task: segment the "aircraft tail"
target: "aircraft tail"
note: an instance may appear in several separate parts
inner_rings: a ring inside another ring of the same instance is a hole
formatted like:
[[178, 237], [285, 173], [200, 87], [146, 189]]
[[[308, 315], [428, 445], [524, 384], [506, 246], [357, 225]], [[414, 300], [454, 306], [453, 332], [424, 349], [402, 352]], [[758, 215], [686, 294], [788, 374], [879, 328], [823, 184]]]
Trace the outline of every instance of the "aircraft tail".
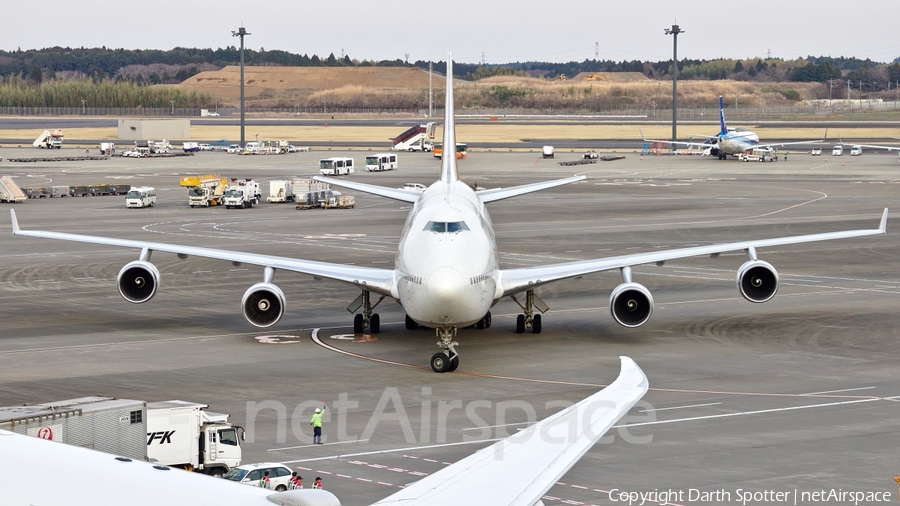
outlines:
[[455, 122], [454, 111], [453, 86], [452, 54], [448, 52], [446, 70], [446, 92], [445, 111], [442, 147], [441, 180], [445, 183], [453, 183], [459, 179], [458, 174], [456, 152]]
[[722, 96], [719, 97], [720, 117], [720, 134], [724, 136], [727, 132], [727, 129], [725, 121], [724, 113], [724, 109], [723, 98]]

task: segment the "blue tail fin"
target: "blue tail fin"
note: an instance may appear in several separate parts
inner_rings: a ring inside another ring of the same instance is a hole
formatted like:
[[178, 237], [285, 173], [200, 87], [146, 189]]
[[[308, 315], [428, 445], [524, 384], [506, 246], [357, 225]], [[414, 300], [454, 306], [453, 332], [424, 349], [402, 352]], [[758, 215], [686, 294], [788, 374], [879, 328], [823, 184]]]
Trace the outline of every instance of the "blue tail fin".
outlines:
[[447, 57], [446, 80], [446, 91], [445, 112], [443, 134], [441, 181], [448, 183], [452, 183], [458, 180], [458, 175], [456, 151], [454, 105], [453, 92], [453, 81], [452, 56], [449, 52]]
[[723, 100], [722, 96], [719, 97], [720, 115], [720, 135], [724, 135], [727, 134], [727, 129], [725, 121], [724, 112], [724, 107]]

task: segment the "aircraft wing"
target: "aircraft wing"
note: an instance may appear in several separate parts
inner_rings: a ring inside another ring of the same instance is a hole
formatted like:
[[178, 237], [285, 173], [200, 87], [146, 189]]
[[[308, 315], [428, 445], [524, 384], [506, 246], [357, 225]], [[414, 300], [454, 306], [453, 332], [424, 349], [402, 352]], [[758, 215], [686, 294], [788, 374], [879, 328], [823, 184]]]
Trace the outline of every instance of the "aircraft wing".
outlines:
[[492, 202], [520, 195], [538, 191], [575, 182], [587, 179], [584, 175], [561, 179], [517, 186], [508, 188], [502, 188], [490, 189], [476, 192], [476, 194], [481, 200], [484, 203]]
[[621, 357], [621, 370], [619, 376], [610, 386], [566, 409], [408, 486], [402, 490], [374, 504], [373, 506], [401, 505], [466, 506], [532, 506], [539, 503], [546, 493], [648, 390], [647, 378], [638, 366], [629, 357]]
[[185, 246], [162, 243], [101, 237], [58, 232], [25, 230], [19, 228], [15, 210], [11, 210], [12, 230], [14, 235], [88, 243], [139, 249], [150, 252], [159, 251], [181, 255], [202, 257], [291, 271], [341, 281], [359, 286], [365, 285], [368, 290], [389, 296], [394, 285], [394, 271], [389, 269], [374, 268], [297, 259], [200, 247]]
[[[80, 447], [0, 430], [0, 487], [3, 505], [20, 506], [40, 506], [64, 504], [68, 506], [89, 506], [119, 504], [135, 506], [259, 506], [307, 504], [338, 505], [336, 496], [323, 490], [300, 490], [277, 492], [183, 470], [165, 467], [158, 469], [151, 463], [129, 459], [119, 460], [113, 455]], [[50, 478], [46, 472], [38, 471], [52, 468], [58, 470]]]
[[[667, 140], [661, 140], [649, 139], [645, 138], [641, 130], [639, 129], [641, 135], [642, 141], [646, 142], [661, 143], [678, 146], [696, 147], [707, 148], [711, 147], [715, 147], [715, 145], [704, 142], [677, 141]], [[697, 135], [703, 137], [709, 139], [715, 138], [715, 136], [711, 136]]]
[[313, 180], [324, 182], [333, 185], [347, 188], [396, 200], [412, 203], [417, 202], [422, 193], [414, 190], [398, 189], [391, 188], [337, 179], [318, 176], [314, 176]]
[[698, 256], [715, 255], [725, 252], [755, 249], [765, 247], [859, 237], [886, 233], [888, 210], [885, 207], [878, 229], [854, 230], [729, 243], [633, 254], [590, 260], [585, 260], [563, 263], [521, 268], [503, 269], [500, 274], [500, 286], [503, 291], [503, 296], [511, 295], [549, 283], [586, 274], [640, 265]]
[[842, 140], [841, 143], [844, 146], [859, 146], [863, 148], [874, 149], [879, 149], [891, 151], [900, 151], [900, 147], [882, 146], [876, 145], [854, 144], [844, 143]]

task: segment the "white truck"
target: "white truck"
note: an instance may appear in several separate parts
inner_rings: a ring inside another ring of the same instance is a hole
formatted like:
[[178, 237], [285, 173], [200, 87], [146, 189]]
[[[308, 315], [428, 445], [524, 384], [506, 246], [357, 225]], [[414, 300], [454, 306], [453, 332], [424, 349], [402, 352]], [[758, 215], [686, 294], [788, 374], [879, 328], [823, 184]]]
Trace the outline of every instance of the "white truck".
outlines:
[[200, 146], [198, 142], [184, 142], [182, 148], [184, 153], [194, 153], [200, 151]]
[[553, 146], [547, 145], [542, 147], [542, 157], [545, 158], [554, 158], [555, 154], [555, 150]]
[[171, 148], [171, 144], [165, 139], [159, 141], [150, 141], [148, 146], [151, 153], [160, 154], [167, 154]]
[[100, 150], [101, 154], [107, 155], [111, 155], [115, 154], [116, 148], [115, 143], [109, 142], [100, 142]]
[[430, 122], [411, 127], [395, 138], [390, 139], [393, 143], [393, 150], [406, 151], [423, 151], [425, 142], [429, 139], [433, 140], [436, 122]]
[[862, 146], [858, 145], [852, 145], [850, 151], [850, 156], [861, 156], [862, 152]]
[[274, 203], [292, 202], [294, 198], [292, 186], [292, 180], [289, 179], [285, 180], [271, 180], [269, 194], [267, 198], [267, 202]]
[[242, 455], [243, 428], [228, 423], [228, 415], [206, 411], [209, 405], [179, 401], [154, 402], [98, 396], [92, 396], [47, 403], [21, 406], [0, 407], [0, 429], [109, 453], [121, 457], [220, 476], [241, 463]]
[[181, 177], [180, 186], [188, 188], [188, 194], [190, 207], [209, 207], [221, 204], [224, 192], [228, 185], [228, 179], [216, 174], [206, 174], [208, 175], [190, 176]]
[[365, 166], [365, 170], [370, 171], [382, 171], [394, 169], [398, 167], [398, 158], [396, 154], [380, 153], [366, 156]]
[[61, 149], [63, 139], [63, 135], [61, 129], [56, 129], [54, 130], [45, 130], [37, 137], [33, 143], [33, 147], [52, 149], [54, 148]]
[[232, 178], [232, 182], [228, 185], [223, 195], [223, 203], [227, 209], [244, 208], [249, 208], [259, 203], [261, 197], [259, 184], [251, 179], [239, 180]]
[[136, 208], [153, 207], [157, 200], [155, 188], [147, 186], [132, 188], [126, 195], [126, 208]]
[[262, 151], [260, 143], [255, 141], [251, 141], [246, 143], [241, 154], [258, 154]]
[[323, 175], [333, 175], [331, 176], [347, 175], [354, 172], [354, 159], [346, 157], [333, 157], [321, 160], [320, 161], [320, 173]]

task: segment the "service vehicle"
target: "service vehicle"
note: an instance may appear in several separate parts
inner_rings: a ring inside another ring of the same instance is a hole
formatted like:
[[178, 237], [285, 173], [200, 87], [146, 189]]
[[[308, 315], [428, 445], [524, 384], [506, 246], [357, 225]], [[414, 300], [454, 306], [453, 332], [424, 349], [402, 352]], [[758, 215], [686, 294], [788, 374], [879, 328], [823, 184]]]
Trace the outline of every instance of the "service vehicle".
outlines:
[[241, 151], [241, 146], [238, 144], [230, 144], [226, 149], [226, 153], [235, 154], [239, 154]]
[[422, 143], [422, 151], [427, 152], [432, 152], [434, 149], [434, 142], [429, 140]]
[[0, 177], [0, 202], [9, 203], [19, 203], [27, 200], [27, 196], [9, 176], [4, 175]]
[[251, 179], [239, 180], [236, 178], [232, 178], [231, 182], [226, 189], [223, 195], [223, 204], [227, 209], [244, 208], [250, 208], [259, 203], [261, 197], [259, 184]]
[[852, 145], [851, 148], [850, 152], [850, 156], [861, 156], [862, 152], [862, 146], [858, 145]]
[[192, 153], [200, 151], [200, 147], [199, 143], [195, 142], [184, 142], [183, 145], [183, 152], [188, 152]]
[[821, 148], [817, 148], [812, 148], [811, 151], [811, 156], [821, 156], [822, 152]]
[[150, 153], [159, 154], [168, 154], [171, 148], [171, 144], [165, 139], [164, 139], [160, 141], [149, 141], [148, 146]]
[[354, 159], [347, 157], [333, 157], [321, 160], [320, 161], [320, 173], [323, 175], [330, 175], [334, 176], [347, 175], [354, 172]]
[[22, 406], [0, 407], [0, 429], [71, 445], [89, 448], [121, 457], [137, 460], [148, 460], [156, 464], [221, 476], [240, 465], [242, 454], [243, 428], [228, 422], [228, 415], [207, 411], [208, 405], [177, 400], [156, 402], [100, 396], [91, 396], [67, 400]]
[[108, 155], [113, 155], [116, 151], [115, 143], [109, 142], [100, 142], [100, 150], [101, 154]]
[[325, 200], [330, 189], [330, 185], [326, 183], [314, 180], [310, 178], [296, 177], [291, 180], [292, 186], [292, 190], [297, 209], [308, 209], [320, 207]]
[[126, 208], [137, 208], [152, 207], [155, 205], [157, 198], [155, 188], [147, 186], [132, 188], [126, 195]]
[[423, 184], [417, 183], [405, 183], [400, 189], [412, 190], [424, 192], [427, 188], [427, 186]]
[[190, 207], [208, 207], [222, 204], [223, 193], [228, 185], [228, 179], [216, 174], [206, 174], [208, 175], [190, 176], [185, 176], [180, 179], [180, 186], [188, 188], [188, 194]]
[[835, 145], [837, 146], [834, 146], [832, 152], [832, 156], [842, 156], [843, 152], [843, 146], [839, 145]]
[[350, 209], [355, 207], [355, 196], [344, 195], [338, 191], [331, 191], [326, 193], [326, 198], [322, 205], [323, 209]]
[[240, 154], [259, 154], [261, 151], [261, 144], [255, 141], [251, 141], [246, 143], [243, 150]]
[[555, 150], [553, 146], [546, 145], [548, 146], [543, 146], [542, 151], [542, 157], [546, 159], [547, 158], [554, 158], [555, 152]]
[[366, 156], [365, 167], [366, 171], [382, 171], [394, 169], [398, 167], [398, 158], [396, 154], [379, 153], [379, 154], [370, 155]]
[[[456, 158], [459, 159], [467, 158], [467, 145], [463, 143], [456, 143]], [[433, 157], [439, 159], [442, 157], [442, 143], [435, 143], [433, 151]]]
[[205, 143], [200, 143], [198, 146], [200, 151], [213, 151], [213, 149], [212, 145]]
[[746, 162], [754, 161], [763, 162], [767, 162], [777, 161], [777, 158], [771, 150], [764, 148], [759, 148], [744, 152], [739, 155], [739, 160]]
[[588, 150], [590, 151], [585, 152], [583, 156], [583, 159], [588, 160], [594, 159], [598, 159], [600, 157], [600, 153], [592, 150]]
[[292, 187], [292, 180], [289, 179], [285, 180], [271, 180], [269, 194], [266, 202], [275, 203], [292, 202], [294, 198]]
[[44, 130], [33, 142], [33, 146], [35, 147], [51, 149], [55, 148], [57, 149], [61, 149], [63, 139], [63, 135], [61, 129], [57, 129], [53, 130]]
[[289, 143], [285, 139], [280, 141], [269, 141], [265, 147], [265, 152], [272, 154], [285, 154], [289, 152]]
[[285, 491], [289, 486], [293, 470], [284, 464], [267, 462], [266, 463], [248, 464], [242, 465], [234, 468], [223, 476], [224, 479], [233, 481], [252, 486], [260, 487], [260, 482], [267, 471], [269, 478], [269, 488], [276, 491]]
[[423, 151], [426, 140], [434, 138], [435, 122], [430, 122], [413, 126], [406, 130], [397, 137], [390, 139], [393, 144], [393, 150], [404, 151]]

